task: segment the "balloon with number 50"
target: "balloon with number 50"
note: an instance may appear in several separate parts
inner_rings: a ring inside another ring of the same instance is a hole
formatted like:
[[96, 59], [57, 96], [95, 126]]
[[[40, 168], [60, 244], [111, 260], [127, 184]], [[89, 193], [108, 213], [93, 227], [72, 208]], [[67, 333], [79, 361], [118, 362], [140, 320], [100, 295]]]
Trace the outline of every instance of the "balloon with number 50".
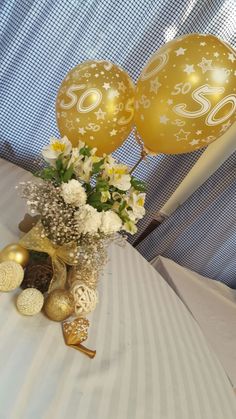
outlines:
[[236, 119], [236, 53], [231, 47], [213, 35], [190, 34], [176, 39], [166, 44], [153, 55], [144, 68], [137, 83], [135, 102], [135, 124], [147, 150], [151, 153], [159, 153], [176, 154], [189, 152], [206, 146], [224, 134]]
[[134, 112], [134, 85], [128, 74], [118, 66], [109, 61], [87, 61], [80, 64], [71, 70], [64, 79], [58, 91], [56, 106], [57, 123], [62, 136], [66, 135], [75, 147], [80, 140], [97, 149], [98, 154], [110, 153], [120, 146], [132, 129]]

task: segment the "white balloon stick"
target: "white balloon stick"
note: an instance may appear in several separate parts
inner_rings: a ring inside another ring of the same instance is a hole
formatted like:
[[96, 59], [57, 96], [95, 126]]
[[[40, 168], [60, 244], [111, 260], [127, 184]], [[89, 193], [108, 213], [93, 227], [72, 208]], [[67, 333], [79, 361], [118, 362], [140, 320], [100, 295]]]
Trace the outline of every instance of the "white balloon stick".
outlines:
[[236, 123], [234, 123], [223, 136], [208, 146], [205, 152], [201, 156], [185, 178], [154, 218], [161, 221], [163, 218], [167, 218], [195, 192], [224, 162], [236, 149]]

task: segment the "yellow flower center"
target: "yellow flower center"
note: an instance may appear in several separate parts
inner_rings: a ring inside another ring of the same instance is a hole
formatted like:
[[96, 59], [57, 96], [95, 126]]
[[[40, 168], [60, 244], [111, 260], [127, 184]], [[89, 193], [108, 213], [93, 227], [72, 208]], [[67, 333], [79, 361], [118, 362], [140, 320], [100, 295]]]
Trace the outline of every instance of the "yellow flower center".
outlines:
[[52, 150], [56, 152], [61, 152], [61, 153], [65, 151], [65, 144], [58, 141], [56, 141], [52, 143], [51, 146]]
[[137, 201], [137, 203], [139, 206], [143, 206], [144, 204], [144, 199], [143, 198], [139, 198]]
[[111, 175], [120, 175], [118, 176], [125, 175], [127, 173], [127, 169], [125, 168], [118, 168], [120, 167], [116, 168], [113, 167], [108, 169], [108, 174]]

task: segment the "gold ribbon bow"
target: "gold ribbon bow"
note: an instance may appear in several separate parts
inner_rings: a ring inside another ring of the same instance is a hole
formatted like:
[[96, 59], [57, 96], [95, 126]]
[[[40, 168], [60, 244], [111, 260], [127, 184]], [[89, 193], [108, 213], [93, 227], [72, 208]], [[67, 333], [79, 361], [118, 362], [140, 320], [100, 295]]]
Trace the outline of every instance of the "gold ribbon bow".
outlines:
[[75, 258], [77, 249], [75, 243], [71, 242], [61, 246], [54, 245], [48, 238], [44, 236], [44, 230], [42, 225], [40, 221], [18, 242], [21, 246], [34, 251], [47, 253], [52, 259], [53, 275], [48, 291], [51, 292], [52, 290], [65, 287], [67, 275], [66, 265], [76, 265], [77, 262]]

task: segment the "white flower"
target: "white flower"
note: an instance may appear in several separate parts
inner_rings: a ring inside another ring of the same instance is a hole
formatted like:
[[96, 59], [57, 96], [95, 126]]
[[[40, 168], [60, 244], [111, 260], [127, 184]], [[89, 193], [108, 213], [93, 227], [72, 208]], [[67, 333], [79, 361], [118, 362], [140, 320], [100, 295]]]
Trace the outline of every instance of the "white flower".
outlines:
[[87, 183], [89, 182], [92, 175], [93, 164], [98, 162], [102, 159], [94, 155], [90, 155], [92, 156], [86, 156], [79, 160], [74, 163], [74, 171], [77, 177], [81, 180]]
[[131, 192], [131, 193], [127, 200], [127, 207], [129, 207], [131, 208], [136, 221], [142, 218], [145, 214], [145, 210], [144, 206], [146, 195], [145, 193]]
[[104, 203], [111, 198], [111, 195], [109, 191], [101, 191], [101, 202]]
[[130, 189], [131, 187], [131, 177], [129, 173], [129, 170], [127, 166], [123, 164], [118, 164], [114, 163], [114, 159], [109, 158], [105, 163], [104, 168], [103, 177], [108, 180], [109, 185], [113, 186], [119, 189], [119, 190], [126, 191]]
[[133, 235], [134, 234], [137, 232], [137, 227], [134, 222], [130, 221], [128, 221], [124, 223], [122, 227], [122, 229]]
[[62, 139], [57, 139], [53, 137], [50, 140], [50, 144], [42, 148], [42, 154], [45, 161], [47, 161], [50, 165], [55, 167], [55, 164], [57, 159], [61, 154], [64, 156], [69, 155], [71, 151], [72, 147], [71, 143], [65, 135]]
[[83, 156], [79, 154], [79, 149], [77, 148], [72, 148], [71, 155], [71, 156], [67, 164], [67, 170], [73, 163], [74, 167], [79, 161], [79, 160], [83, 159]]
[[72, 179], [67, 183], [62, 183], [61, 188], [61, 194], [64, 200], [67, 204], [70, 204], [75, 206], [78, 207], [85, 204], [87, 199], [87, 195], [83, 187], [80, 183], [80, 182], [74, 179]]
[[93, 207], [88, 204], [84, 204], [80, 209], [80, 210], [75, 213], [75, 219], [77, 220], [79, 229], [81, 234], [85, 234], [87, 233], [92, 234], [97, 233], [99, 229], [101, 226], [101, 222], [102, 214], [99, 212]]
[[122, 222], [120, 218], [116, 213], [111, 210], [109, 210], [105, 212], [102, 212], [102, 221], [100, 229], [100, 231], [106, 234], [111, 234], [116, 232], [120, 230], [122, 226]]

